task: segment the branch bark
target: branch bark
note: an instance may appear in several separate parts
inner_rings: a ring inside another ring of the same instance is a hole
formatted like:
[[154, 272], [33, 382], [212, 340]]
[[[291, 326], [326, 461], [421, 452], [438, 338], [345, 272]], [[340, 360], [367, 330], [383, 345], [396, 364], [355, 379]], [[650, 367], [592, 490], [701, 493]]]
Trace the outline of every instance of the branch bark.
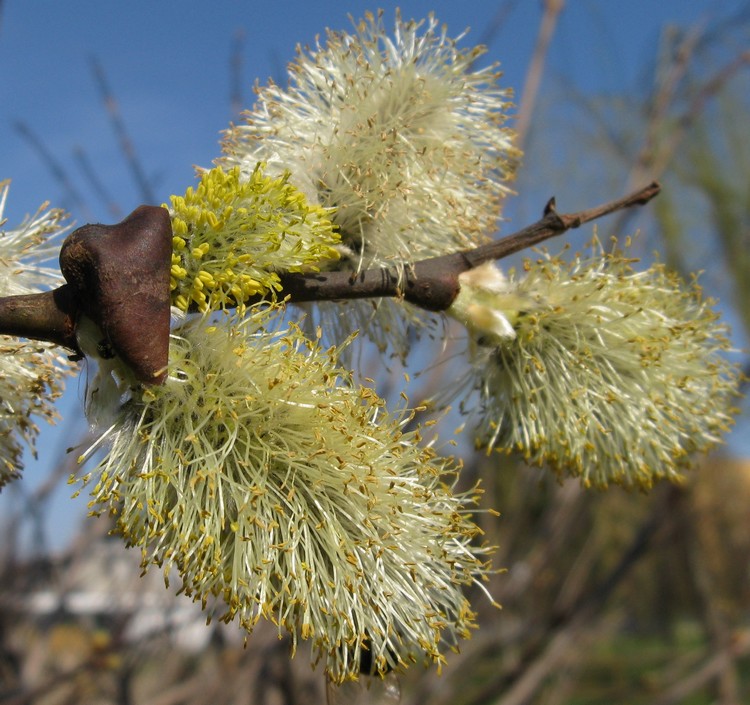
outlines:
[[433, 311], [446, 310], [451, 304], [459, 290], [458, 275], [489, 261], [499, 260], [606, 215], [637, 205], [645, 205], [660, 192], [659, 183], [653, 182], [647, 186], [636, 191], [623, 198], [589, 209], [567, 214], [558, 214], [554, 198], [548, 202], [539, 221], [497, 241], [469, 250], [418, 261], [401, 274], [397, 267], [371, 269], [358, 273], [344, 272], [298, 273], [281, 275], [282, 296], [287, 296], [291, 302], [299, 302], [380, 297], [401, 297], [422, 308]]
[[[145, 384], [162, 382], [168, 348], [169, 278], [169, 247], [171, 231], [166, 212], [159, 208], [142, 206], [116, 226], [83, 226], [70, 235], [62, 247], [61, 264], [68, 283], [52, 292], [0, 298], [0, 335], [12, 335], [51, 342], [80, 353], [75, 336], [75, 328], [79, 314], [84, 312], [98, 324], [114, 349], [126, 359], [146, 361], [137, 375]], [[558, 214], [553, 198], [547, 204], [539, 221], [497, 241], [469, 250], [422, 260], [405, 267], [396, 266], [366, 270], [358, 273], [343, 271], [281, 274], [281, 297], [293, 303], [302, 302], [387, 297], [398, 297], [426, 310], [443, 311], [449, 308], [459, 291], [459, 275], [486, 262], [501, 259], [608, 214], [648, 202], [660, 192], [660, 186], [655, 182], [622, 198], [579, 212]], [[144, 301], [144, 286], [154, 279], [164, 280], [160, 296], [166, 297], [159, 308], [158, 317], [150, 326]]]
[[54, 290], [36, 294], [19, 295], [0, 298], [0, 334], [50, 342], [56, 345], [78, 352], [78, 348], [75, 336], [75, 324], [78, 308], [75, 295], [70, 285], [66, 284]]

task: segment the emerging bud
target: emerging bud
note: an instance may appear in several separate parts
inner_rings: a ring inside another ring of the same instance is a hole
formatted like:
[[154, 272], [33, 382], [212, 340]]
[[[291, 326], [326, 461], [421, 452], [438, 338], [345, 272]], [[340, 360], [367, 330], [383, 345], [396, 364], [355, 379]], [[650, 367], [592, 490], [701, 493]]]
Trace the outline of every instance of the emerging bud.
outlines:
[[172, 196], [171, 203], [173, 235], [170, 285], [173, 305], [183, 311], [193, 310], [207, 311], [240, 305], [252, 297], [274, 295], [280, 288], [277, 272], [317, 271], [321, 264], [339, 258], [335, 248], [340, 238], [332, 229], [328, 211], [316, 205], [310, 205], [303, 194], [287, 182], [287, 177], [269, 177], [264, 174], [262, 164], [256, 164], [250, 174], [243, 178], [238, 167], [225, 172], [219, 167], [203, 173], [197, 187], [188, 189], [184, 197]]

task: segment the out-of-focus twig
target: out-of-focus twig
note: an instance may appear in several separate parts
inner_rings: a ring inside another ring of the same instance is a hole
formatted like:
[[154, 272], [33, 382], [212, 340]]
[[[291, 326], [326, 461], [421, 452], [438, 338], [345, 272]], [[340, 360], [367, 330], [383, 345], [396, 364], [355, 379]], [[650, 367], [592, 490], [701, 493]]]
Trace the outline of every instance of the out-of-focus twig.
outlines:
[[135, 182], [140, 192], [142, 201], [147, 204], [155, 204], [156, 200], [149, 181], [146, 175], [133, 143], [129, 136], [124, 124], [116, 98], [111, 90], [102, 66], [96, 58], [91, 58], [92, 69], [106, 109], [108, 113], [114, 130], [119, 141], [120, 147], [133, 176]]
[[703, 665], [690, 671], [686, 677], [676, 683], [656, 701], [652, 705], [676, 705], [687, 701], [689, 697], [712, 680], [716, 679], [726, 669], [728, 661], [732, 663], [738, 659], [750, 655], [750, 632], [745, 632], [735, 638], [733, 642], [725, 649], [719, 652], [711, 651]]
[[[656, 66], [656, 89], [648, 107], [648, 119], [643, 143], [629, 175], [628, 183], [634, 183], [645, 174], [652, 173], [653, 164], [659, 147], [660, 136], [681, 82], [687, 72], [702, 34], [702, 27], [694, 27], [683, 39], [670, 56], [670, 62], [665, 66]], [[658, 77], [661, 68], [662, 78]]]
[[233, 36], [229, 67], [230, 89], [230, 107], [232, 119], [236, 119], [241, 113], [244, 106], [242, 84], [243, 51], [246, 34], [244, 28], [240, 28], [235, 31]]
[[92, 214], [81, 195], [76, 188], [66, 170], [47, 147], [40, 137], [23, 121], [16, 121], [13, 126], [19, 134], [32, 148], [39, 156], [43, 164], [63, 189], [65, 194], [65, 199], [70, 201], [70, 207], [79, 209], [83, 217], [88, 220], [92, 220]]
[[548, 631], [544, 640], [532, 648], [533, 658], [523, 657], [518, 670], [518, 677], [513, 679], [502, 688], [494, 691], [502, 694], [495, 700], [488, 699], [481, 702], [492, 702], [496, 705], [526, 705], [544, 682], [549, 674], [561, 661], [572, 646], [577, 635], [592, 622], [614, 591], [642, 558], [646, 555], [666, 524], [672, 505], [680, 500], [681, 492], [676, 486], [665, 486], [651, 513], [635, 535], [628, 549], [621, 555], [620, 559], [605, 578], [582, 594], [570, 612], [557, 616], [555, 626]]
[[692, 587], [698, 599], [701, 621], [712, 652], [721, 655], [721, 659], [711, 659], [703, 669], [714, 676], [719, 701], [723, 705], [739, 705], [741, 700], [738, 667], [733, 647], [734, 640], [732, 618], [724, 606], [725, 595], [722, 589], [722, 551], [725, 539], [715, 515], [715, 507], [712, 501], [706, 499], [705, 493], [693, 492], [690, 496], [690, 505], [688, 511], [682, 513], [684, 530], [688, 543], [687, 557], [691, 568]]
[[490, 46], [506, 21], [508, 17], [519, 3], [519, 0], [506, 0], [499, 4], [495, 13], [480, 36], [478, 43], [485, 46]]
[[119, 219], [122, 215], [121, 209], [115, 200], [109, 193], [90, 162], [85, 151], [82, 147], [79, 146], [74, 149], [74, 157], [87, 181], [100, 200], [106, 207], [109, 213], [114, 217]]
[[660, 151], [661, 158], [654, 163], [652, 170], [658, 176], [662, 175], [689, 130], [703, 112], [708, 102], [717, 95], [720, 91], [735, 74], [744, 67], [750, 65], [750, 51], [744, 51], [714, 74], [697, 92], [690, 102], [686, 110], [677, 118], [677, 127], [671, 133]]
[[[688, 33], [672, 54], [672, 63], [664, 68], [662, 80], [657, 83], [657, 88], [651, 100], [644, 140], [628, 176], [628, 184], [641, 183], [643, 179], [660, 179], [668, 168], [690, 129], [703, 113], [708, 102], [715, 97], [735, 74], [750, 63], [750, 51], [741, 52], [706, 81], [692, 97], [684, 111], [673, 120], [674, 127], [665, 135], [665, 127], [669, 119], [669, 113], [676, 103], [679, 86], [687, 73], [703, 34], [699, 28]], [[621, 213], [615, 220], [613, 229], [615, 233], [624, 232], [633, 214]]]
[[534, 52], [527, 71], [516, 121], [516, 147], [522, 151], [527, 138], [532, 116], [541, 84], [546, 59], [552, 37], [556, 28], [559, 16], [565, 6], [565, 0], [544, 0], [544, 11]]

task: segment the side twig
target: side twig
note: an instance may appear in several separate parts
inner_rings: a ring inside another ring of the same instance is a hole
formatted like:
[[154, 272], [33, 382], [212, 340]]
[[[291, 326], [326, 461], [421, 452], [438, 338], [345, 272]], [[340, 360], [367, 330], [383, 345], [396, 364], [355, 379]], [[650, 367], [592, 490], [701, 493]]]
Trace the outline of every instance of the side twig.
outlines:
[[459, 290], [458, 275], [487, 262], [504, 258], [601, 217], [637, 205], [643, 205], [659, 194], [660, 186], [654, 182], [622, 198], [590, 209], [568, 214], [558, 214], [553, 198], [546, 205], [542, 219], [533, 224], [497, 241], [469, 250], [428, 259], [417, 262], [403, 273], [396, 267], [372, 269], [355, 274], [348, 272], [294, 273], [281, 276], [282, 295], [295, 302], [382, 297], [401, 297], [422, 308], [433, 311], [446, 310], [451, 304]]

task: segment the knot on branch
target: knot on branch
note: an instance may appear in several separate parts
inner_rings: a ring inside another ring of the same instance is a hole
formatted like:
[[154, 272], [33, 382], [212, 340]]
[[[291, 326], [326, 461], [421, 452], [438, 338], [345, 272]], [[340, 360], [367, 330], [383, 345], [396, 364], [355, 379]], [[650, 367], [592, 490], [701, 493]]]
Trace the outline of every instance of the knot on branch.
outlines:
[[84, 226], [71, 233], [63, 244], [60, 255], [60, 269], [78, 300], [80, 310], [94, 322], [103, 333], [106, 342], [143, 384], [159, 384], [165, 379], [168, 359], [170, 319], [170, 270], [172, 247], [171, 220], [166, 209], [153, 206], [141, 206], [116, 225], [93, 224]]

